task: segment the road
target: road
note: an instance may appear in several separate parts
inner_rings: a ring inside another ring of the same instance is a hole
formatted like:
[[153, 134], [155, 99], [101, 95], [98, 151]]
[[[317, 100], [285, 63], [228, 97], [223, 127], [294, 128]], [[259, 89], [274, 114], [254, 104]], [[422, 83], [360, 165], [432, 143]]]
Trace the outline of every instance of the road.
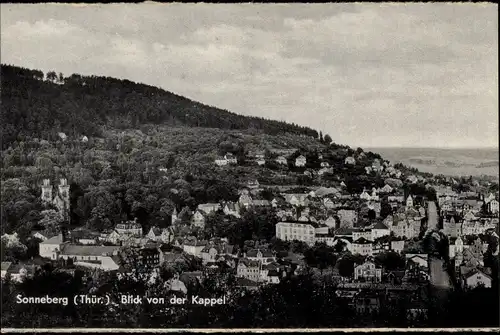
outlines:
[[430, 256], [429, 259], [430, 281], [433, 286], [439, 289], [451, 289], [452, 287], [451, 280], [447, 272], [443, 267], [444, 261], [440, 259]]
[[[438, 258], [434, 256], [429, 256], [429, 270], [431, 289], [431, 294], [440, 300], [445, 301], [449, 293], [452, 291], [453, 287], [451, 279], [446, 269], [442, 268], [445, 264], [443, 260]], [[435, 202], [429, 200], [427, 208], [428, 225], [426, 233], [439, 230], [438, 225], [439, 217], [437, 212], [437, 208]]]
[[430, 200], [427, 204], [427, 214], [428, 220], [427, 225], [428, 225], [426, 233], [428, 233], [433, 230], [439, 230], [438, 227], [438, 217], [437, 208], [435, 202], [431, 201]]

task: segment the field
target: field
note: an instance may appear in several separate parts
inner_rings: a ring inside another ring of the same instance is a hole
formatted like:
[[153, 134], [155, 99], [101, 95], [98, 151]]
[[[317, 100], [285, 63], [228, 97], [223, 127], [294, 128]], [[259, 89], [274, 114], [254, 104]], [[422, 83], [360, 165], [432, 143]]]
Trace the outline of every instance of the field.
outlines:
[[383, 157], [394, 163], [400, 162], [406, 165], [414, 167], [423, 172], [427, 172], [435, 174], [440, 174], [454, 176], [477, 176], [484, 175], [496, 177], [498, 180], [499, 170], [499, 153], [498, 148], [484, 149], [451, 149], [429, 148], [365, 148], [368, 150], [379, 153]]

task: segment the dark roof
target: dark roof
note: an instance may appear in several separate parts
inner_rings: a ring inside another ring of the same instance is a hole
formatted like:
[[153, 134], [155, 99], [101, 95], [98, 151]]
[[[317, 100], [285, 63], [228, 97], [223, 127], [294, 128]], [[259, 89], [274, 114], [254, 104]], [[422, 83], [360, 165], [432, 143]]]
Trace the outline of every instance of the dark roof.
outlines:
[[376, 223], [373, 227], [373, 229], [388, 229], [388, 227], [382, 222], [380, 221]]
[[119, 246], [102, 246], [88, 245], [84, 245], [64, 244], [61, 249], [61, 254], [68, 255], [91, 256], [101, 256], [104, 254], [111, 254], [114, 252], [119, 250]]
[[258, 287], [259, 285], [258, 283], [250, 280], [246, 278], [237, 278], [236, 281], [236, 286], [241, 287]]
[[372, 244], [372, 241], [370, 241], [363, 237], [360, 237], [360, 238], [353, 242], [353, 243], [358, 244]]
[[248, 267], [257, 267], [259, 266], [259, 262], [257, 261], [253, 261], [245, 258], [241, 258], [239, 261], [239, 263], [243, 264]]

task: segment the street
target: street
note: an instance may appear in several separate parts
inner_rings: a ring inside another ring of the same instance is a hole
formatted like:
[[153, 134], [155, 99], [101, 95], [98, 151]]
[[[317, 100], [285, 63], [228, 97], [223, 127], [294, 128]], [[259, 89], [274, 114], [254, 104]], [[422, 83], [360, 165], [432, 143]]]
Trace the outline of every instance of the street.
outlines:
[[428, 233], [433, 230], [438, 230], [438, 217], [437, 208], [435, 202], [431, 201], [430, 201], [426, 204], [428, 204], [427, 209], [428, 225], [426, 233]]

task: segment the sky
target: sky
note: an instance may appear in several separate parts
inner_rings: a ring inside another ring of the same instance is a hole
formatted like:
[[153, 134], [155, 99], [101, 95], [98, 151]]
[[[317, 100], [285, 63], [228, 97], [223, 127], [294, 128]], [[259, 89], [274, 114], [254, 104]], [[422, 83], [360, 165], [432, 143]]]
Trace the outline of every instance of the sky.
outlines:
[[496, 4], [450, 3], [379, 4], [375, 3], [321, 4], [141, 4], [68, 5], [54, 4], [1, 4], [1, 62], [45, 71], [54, 70], [68, 76], [74, 73], [116, 77], [156, 86], [201, 102], [240, 114], [265, 117], [305, 125], [329, 134], [336, 143], [365, 147], [498, 147], [498, 10]]

